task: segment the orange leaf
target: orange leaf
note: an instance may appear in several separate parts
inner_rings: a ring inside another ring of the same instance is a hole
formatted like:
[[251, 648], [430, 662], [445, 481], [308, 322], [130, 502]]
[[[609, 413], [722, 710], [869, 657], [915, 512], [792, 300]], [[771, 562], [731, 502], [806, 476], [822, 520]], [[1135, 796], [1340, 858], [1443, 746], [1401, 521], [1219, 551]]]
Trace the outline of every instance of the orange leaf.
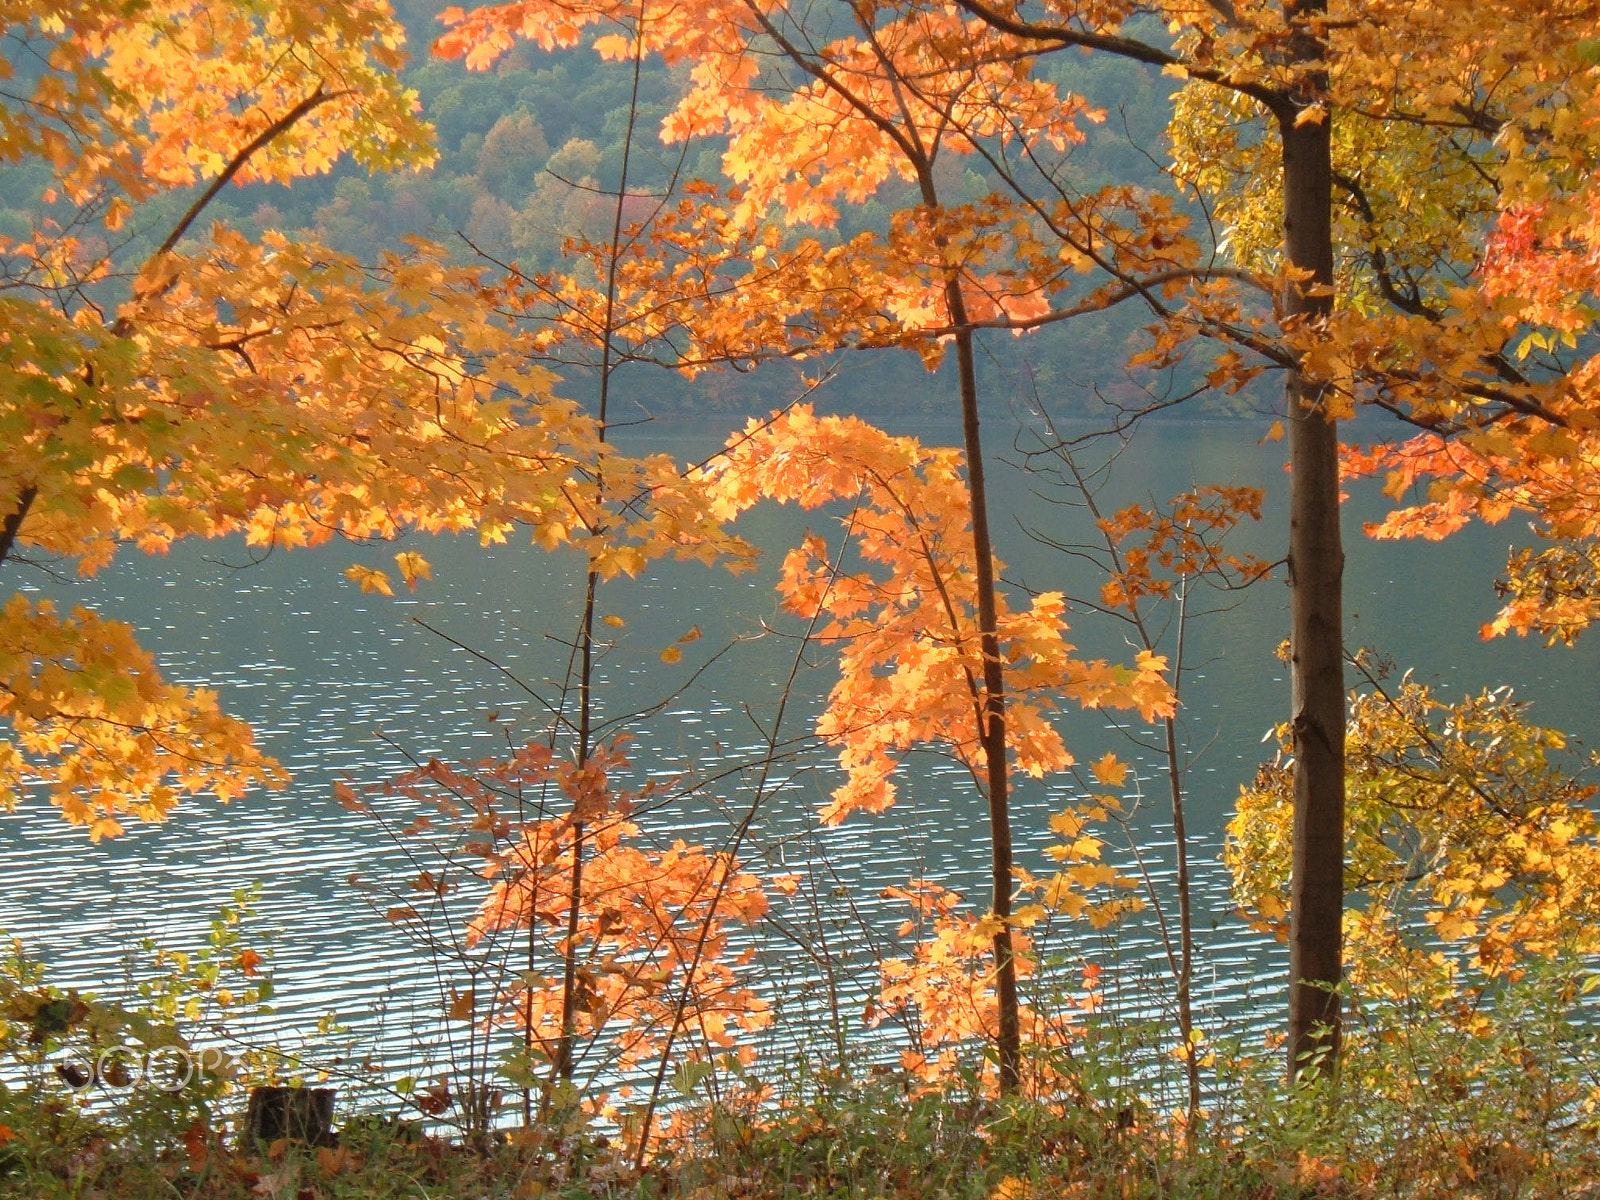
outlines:
[[379, 570], [357, 564], [346, 569], [345, 573], [346, 577], [357, 583], [363, 592], [373, 592], [385, 595], [393, 595], [392, 587], [386, 574]]
[[1090, 765], [1091, 772], [1097, 781], [1109, 787], [1121, 786], [1127, 776], [1129, 768], [1112, 753], [1108, 751], [1100, 758]]

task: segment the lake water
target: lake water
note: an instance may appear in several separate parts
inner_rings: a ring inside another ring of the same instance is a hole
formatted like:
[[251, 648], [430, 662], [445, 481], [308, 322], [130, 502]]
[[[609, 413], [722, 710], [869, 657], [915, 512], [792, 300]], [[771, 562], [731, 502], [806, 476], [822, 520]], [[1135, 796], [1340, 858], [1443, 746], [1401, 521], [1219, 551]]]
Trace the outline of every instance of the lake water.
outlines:
[[[342, 573], [352, 561], [392, 567], [393, 546], [334, 545], [247, 562], [239, 544], [187, 545], [165, 559], [129, 555], [87, 585], [11, 568], [12, 580], [64, 602], [86, 602], [135, 625], [170, 677], [212, 686], [295, 776], [289, 788], [222, 805], [187, 802], [165, 827], [133, 827], [124, 838], [94, 846], [41, 805], [0, 817], [0, 924], [51, 965], [52, 981], [114, 993], [126, 975], [129, 949], [144, 935], [177, 948], [199, 940], [214, 909], [236, 887], [259, 880], [265, 888], [254, 927], [276, 930], [277, 1015], [253, 1035], [304, 1048], [314, 1063], [344, 1052], [426, 1072], [446, 1050], [435, 1041], [445, 979], [347, 877], [399, 880], [406, 866], [387, 834], [333, 802], [332, 781], [381, 782], [416, 758], [476, 759], [546, 729], [545, 711], [507, 672], [547, 699], [557, 694], [583, 589], [579, 561], [527, 547], [411, 539], [434, 564], [436, 581], [394, 598], [363, 594]], [[904, 911], [879, 897], [884, 887], [925, 875], [981, 899], [986, 875], [983, 806], [959, 767], [933, 752], [911, 756], [899, 803], [890, 813], [820, 830], [815, 809], [838, 780], [822, 749], [783, 767], [783, 785], [757, 818], [743, 856], [759, 868], [804, 872], [807, 883], [759, 936], [755, 978], [777, 1009], [776, 1044], [833, 1044], [855, 1026]], [[737, 767], [754, 756], [790, 666], [791, 642], [761, 632], [764, 623], [788, 629], [771, 591], [775, 565], [808, 518], [763, 508], [742, 529], [769, 552], [760, 572], [739, 577], [701, 566], [667, 565], [648, 578], [606, 585], [601, 608], [629, 619], [602, 667], [601, 710], [610, 719], [658, 708], [630, 727], [640, 773], [722, 775], [722, 783], [650, 818], [656, 834], [722, 844], [748, 801], [750, 778]], [[1348, 526], [1348, 644], [1374, 646], [1450, 697], [1490, 684], [1513, 683], [1542, 722], [1600, 742], [1595, 648], [1549, 649], [1524, 638], [1482, 643], [1476, 630], [1496, 609], [1492, 582], [1523, 527], [1476, 528], [1442, 543], [1373, 543], [1356, 526], [1383, 510], [1369, 488], [1351, 498]], [[1277, 949], [1233, 920], [1217, 852], [1233, 797], [1267, 751], [1262, 735], [1287, 712], [1288, 684], [1272, 651], [1287, 629], [1287, 594], [1280, 577], [1192, 625], [1184, 728], [1197, 754], [1190, 776], [1204, 1021], [1219, 1022], [1247, 1013], [1252, 995], [1274, 1014], [1284, 969]], [[1110, 471], [1105, 503], [1163, 499], [1198, 482], [1263, 485], [1269, 492], [1267, 518], [1235, 544], [1276, 559], [1284, 539], [1282, 445], [1259, 446], [1243, 426], [1148, 426]], [[1088, 536], [1081, 512], [1042, 492], [1039, 478], [995, 462], [995, 525], [1009, 579], [1091, 596], [1099, 583], [1081, 563], [1027, 537], [1027, 526], [1068, 542]], [[1098, 714], [1068, 711], [1063, 733], [1081, 759], [1112, 749], [1136, 762], [1147, 798], [1134, 828], [1159, 886], [1171, 867], [1164, 794], [1156, 769]], [[1164, 970], [1149, 920], [1135, 920], [1116, 935], [1074, 934], [1083, 957], [1120, 963], [1126, 988]], [[1022, 861], [1042, 869], [1047, 816], [1070, 791], [1067, 781], [1022, 785], [1015, 816]], [[800, 739], [833, 678], [825, 661], [802, 673], [784, 735]], [[681, 423], [633, 435], [686, 458], [705, 452], [725, 431]], [[1112, 657], [1132, 656], [1112, 622], [1085, 613], [1073, 625], [1080, 649]], [[349, 1025], [353, 1052], [308, 1037], [316, 1017], [333, 1010]], [[704, 633], [673, 666], [658, 653], [696, 623]], [[929, 441], [956, 442], [954, 426], [915, 430]], [[842, 1026], [820, 1015], [835, 996]], [[1011, 432], [994, 424], [990, 439], [1004, 446]]]

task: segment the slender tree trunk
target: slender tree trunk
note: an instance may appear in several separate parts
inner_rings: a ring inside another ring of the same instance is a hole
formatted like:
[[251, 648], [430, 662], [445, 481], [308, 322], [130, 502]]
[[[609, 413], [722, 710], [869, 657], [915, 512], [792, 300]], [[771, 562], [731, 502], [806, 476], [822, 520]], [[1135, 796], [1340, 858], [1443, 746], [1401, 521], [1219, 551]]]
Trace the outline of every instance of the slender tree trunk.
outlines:
[[984, 754], [991, 843], [992, 912], [1000, 924], [994, 935], [998, 1020], [996, 1045], [1002, 1095], [1014, 1092], [1020, 1084], [1020, 1019], [1015, 955], [1009, 919], [1014, 885], [1009, 804], [1005, 691], [997, 628], [997, 604], [975, 376], [973, 341], [959, 281], [952, 279], [946, 283], [946, 298], [952, 324], [957, 328], [956, 347], [975, 562], [975, 577], [979, 614], [980, 653], [983, 659], [983, 688], [980, 736]]
[[[1291, 1078], [1328, 1072], [1336, 1065], [1340, 1040], [1339, 985], [1342, 973], [1342, 918], [1344, 895], [1344, 764], [1345, 702], [1342, 630], [1342, 580], [1337, 425], [1324, 412], [1322, 386], [1292, 370], [1286, 387], [1291, 477], [1289, 560], [1292, 614], [1291, 648], [1294, 808], [1290, 946], [1289, 1071]], [[1288, 264], [1310, 278], [1288, 283], [1284, 306], [1290, 323], [1315, 323], [1331, 313], [1333, 272], [1330, 115], [1298, 122], [1307, 105], [1326, 93], [1326, 71], [1308, 68], [1301, 79], [1300, 90], [1277, 114], [1282, 142], [1285, 247]], [[1294, 63], [1323, 62], [1325, 44], [1303, 22], [1326, 11], [1325, 0], [1304, 0], [1286, 6], [1286, 14], [1298, 27], [1289, 49]]]
[[[1188, 1094], [1186, 1138], [1194, 1137], [1201, 1106], [1200, 1066], [1198, 1049], [1193, 1036], [1194, 1025], [1192, 1000], [1194, 967], [1193, 915], [1186, 820], [1185, 792], [1176, 715], [1164, 718], [1164, 743], [1174, 835], [1177, 899], [1179, 918], [1178, 968], [1176, 985], [1179, 1031], [1185, 1048], [1184, 1067]], [[1180, 583], [1176, 646], [1173, 657], [1172, 674], [1175, 704], [1179, 702], [1185, 665], [1189, 581], [1186, 576]], [[1153, 652], [1156, 648], [1141, 619], [1137, 625], [1142, 643]]]
[[[610, 385], [618, 357], [615, 343], [618, 278], [629, 184], [632, 140], [639, 111], [639, 93], [643, 53], [643, 1], [634, 35], [631, 87], [608, 256], [596, 416], [599, 443], [603, 446], [608, 442]], [[559, 1081], [569, 1081], [574, 1074], [578, 1003], [577, 974], [577, 939], [582, 907], [587, 825], [574, 814], [572, 871], [570, 876], [563, 978], [561, 1027], [554, 1072]], [[591, 564], [586, 574], [585, 597], [578, 637], [579, 706], [576, 753], [578, 768], [586, 767], [593, 751], [593, 738], [596, 605], [600, 574]], [[589, 532], [597, 537], [606, 533], [604, 463], [596, 463], [594, 484], [599, 515]]]
[[[1186, 670], [1189, 575], [1179, 577], [1175, 645], [1170, 666], [1175, 714], [1164, 717], [1164, 755], [1174, 833], [1177, 900], [1179, 928], [1175, 945], [1158, 896], [1152, 890], [1151, 899], [1175, 985], [1177, 1014], [1188, 1095], [1186, 1140], [1192, 1140], [1197, 1131], [1201, 1109], [1201, 1080], [1198, 1048], [1195, 1043], [1192, 1000], [1195, 954], [1193, 927], [1193, 903], [1186, 816], [1185, 769], [1175, 711], [1183, 708], [1182, 691]], [[1119, 574], [1126, 570], [1126, 563], [1087, 481], [1069, 453], [1063, 456], [1084, 502], [1104, 538], [1110, 567]], [[1129, 604], [1128, 618], [1137, 634], [1137, 645], [1154, 654], [1159, 645], [1136, 601]]]
[[[1339, 531], [1338, 436], [1322, 405], [1321, 387], [1291, 370], [1286, 388], [1292, 474], [1290, 548], [1295, 806], [1292, 882], [1289, 1050], [1292, 1076], [1308, 1061], [1321, 1071], [1336, 1064], [1339, 1040], [1338, 984], [1341, 980], [1344, 835], [1344, 694], [1342, 644], [1342, 550]], [[1283, 11], [1290, 30], [1280, 53], [1291, 76], [1282, 87], [1235, 79], [1208, 66], [1191, 74], [1265, 103], [1279, 124], [1282, 156], [1285, 258], [1307, 277], [1289, 281], [1283, 303], [1289, 325], [1312, 326], [1332, 312], [1331, 114], [1327, 110], [1327, 38], [1313, 25], [1327, 15], [1327, 0], [1285, 0]], [[1179, 62], [1167, 50], [1123, 36], [1108, 37], [1060, 24], [1032, 24], [975, 0], [956, 0], [959, 6], [997, 28], [1055, 47], [1078, 46], [1161, 66]]]
[[[573, 843], [563, 961], [561, 1028], [554, 1065], [556, 1079], [563, 1082], [572, 1079], [575, 1068], [575, 1048], [577, 1039], [579, 930], [583, 906], [586, 839], [586, 824], [575, 815], [572, 826]], [[592, 569], [587, 572], [585, 600], [579, 631], [579, 702], [576, 756], [579, 769], [587, 765], [591, 752], [592, 731], [593, 635], [598, 574]]]

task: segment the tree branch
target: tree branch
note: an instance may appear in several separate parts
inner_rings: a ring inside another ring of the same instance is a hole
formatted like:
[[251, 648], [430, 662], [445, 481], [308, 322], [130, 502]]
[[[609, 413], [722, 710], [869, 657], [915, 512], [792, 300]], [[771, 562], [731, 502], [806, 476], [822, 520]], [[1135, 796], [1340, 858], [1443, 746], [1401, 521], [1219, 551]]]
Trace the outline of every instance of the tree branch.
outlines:
[[38, 494], [36, 485], [30, 484], [22, 488], [18, 496], [17, 505], [0, 523], [0, 563], [9, 557], [22, 523]]
[[1191, 62], [1136, 39], [1114, 35], [1090, 33], [1062, 26], [1018, 20], [995, 10], [979, 0], [954, 0], [958, 7], [995, 28], [1020, 38], [1097, 50], [1152, 66], [1181, 68], [1186, 75], [1255, 99], [1279, 115], [1292, 109], [1292, 102], [1285, 93], [1253, 83], [1231, 80], [1223, 72]]
[[[221, 190], [247, 163], [255, 154], [286, 132], [303, 117], [323, 103], [350, 94], [348, 90], [325, 92], [319, 82], [317, 89], [271, 124], [237, 152], [222, 171], [185, 212], [160, 246], [144, 263], [145, 268], [173, 250], [203, 211]], [[130, 336], [134, 326], [128, 317], [122, 316], [112, 325], [112, 332], [119, 337]], [[154, 291], [137, 297], [142, 300], [155, 298], [169, 290], [177, 280], [170, 280]]]

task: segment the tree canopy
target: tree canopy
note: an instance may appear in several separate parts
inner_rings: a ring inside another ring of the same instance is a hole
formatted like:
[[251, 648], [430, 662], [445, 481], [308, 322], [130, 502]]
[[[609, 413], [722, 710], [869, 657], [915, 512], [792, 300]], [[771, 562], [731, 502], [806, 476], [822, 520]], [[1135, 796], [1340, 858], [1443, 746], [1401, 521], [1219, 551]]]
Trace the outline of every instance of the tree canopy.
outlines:
[[[1465, 774], [1537, 772], [1538, 794], [1490, 809], [1546, 858], [1592, 826], [1563, 817], [1590, 793], [1544, 776], [1546, 736], [1492, 695], [1451, 712], [1473, 738], [1507, 740], [1503, 755], [1463, 767], [1430, 730], [1440, 704], [1408, 685], [1388, 708], [1414, 713], [1404, 741], [1369, 697], [1354, 708], [1357, 760], [1347, 763], [1340, 475], [1381, 474], [1400, 506], [1374, 533], [1441, 537], [1467, 521], [1526, 513], [1548, 546], [1516, 553], [1490, 631], [1575, 640], [1600, 611], [1594, 323], [1598, 8], [1579, 1], [1531, 16], [1526, 4], [1120, 3], [862, 0], [832, 12], [767, 0], [525, 0], [446, 12], [438, 52], [498, 78], [503, 106], [476, 80], [418, 67], [463, 187], [410, 173], [434, 161], [433, 134], [400, 72], [403, 28], [383, 2], [8, 5], [0, 155], [37, 194], [0, 226], [0, 417], [12, 447], [0, 475], [0, 563], [99, 569], [124, 545], [158, 553], [182, 538], [236, 535], [258, 551], [420, 530], [578, 546], [587, 554], [581, 689], [588, 705], [598, 583], [663, 555], [744, 557], [726, 523], [759, 500], [850, 503], [851, 560], [814, 535], [784, 561], [783, 602], [840, 651], [840, 679], [816, 728], [848, 773], [824, 818], [887, 807], [899, 754], [924, 742], [950, 749], [988, 803], [993, 899], [960, 941], [969, 968], [987, 937], [1001, 1087], [1016, 1088], [1022, 1073], [1016, 960], [1026, 949], [1007, 805], [1013, 778], [1066, 768], [1073, 758], [1049, 715], [1065, 700], [1170, 716], [1176, 670], [1147, 644], [1122, 668], [1074, 656], [1057, 592], [1024, 597], [1005, 582], [991, 541], [978, 353], [1132, 310], [1144, 327], [1113, 367], [1149, 410], [1281, 376], [1291, 464], [1292, 709], [1283, 767], [1244, 798], [1238, 843], [1286, 868], [1246, 888], [1263, 921], [1291, 920], [1291, 1073], [1338, 1055], [1347, 846], [1363, 883], [1409, 869], [1398, 840], [1440, 872], [1433, 924], [1486, 930], [1479, 954], [1502, 965], [1539, 939], [1570, 892], [1543, 886], [1532, 862], [1448, 853], [1462, 828], [1481, 842], [1495, 823], [1450, 788]], [[282, 774], [207, 690], [167, 684], [124, 624], [18, 593], [0, 611], [0, 805], [40, 789], [96, 838], [118, 832], [122, 815], [158, 820], [184, 795], [276, 783]], [[751, 425], [705, 470], [619, 453], [610, 441], [609, 381], [621, 362], [669, 367], [680, 377], [887, 347], [945, 366], [963, 448], [937, 451], [801, 405]], [[477, 934], [533, 923], [539, 903], [568, 903], [565, 989], [539, 1026], [565, 1073], [581, 1026], [575, 959], [584, 863], [646, 862], [591, 825], [575, 787], [572, 810], [497, 859], [499, 912]], [[1122, 177], [1089, 148], [1110, 116], [1077, 52], [1125, 70], [1141, 101], [1172, 79], [1169, 154]], [[229, 221], [224, 188], [320, 180], [324, 239], [284, 233], [271, 202]], [[333, 174], [341, 159], [399, 175], [383, 201], [409, 230], [457, 225], [460, 242], [379, 249], [364, 239], [379, 200], [362, 174]], [[1433, 819], [1389, 824], [1396, 779], [1428, 776]], [[1381, 410], [1404, 434], [1358, 447], [1340, 432], [1366, 410]], [[1184, 577], [1205, 572], [1169, 523], [1159, 564]], [[594, 369], [599, 401], [576, 402], [553, 367]], [[1085, 817], [1067, 815], [1057, 830], [1091, 858]], [[569, 778], [536, 753], [521, 764], [541, 786]], [[429, 575], [427, 560], [407, 550], [395, 562], [407, 586]], [[583, 709], [574, 770], [601, 751]], [[689, 856], [692, 869], [735, 879], [733, 858]], [[1374, 943], [1395, 933], [1377, 904], [1359, 933]], [[581, 59], [592, 51], [605, 65], [564, 101]], [[1080, 909], [1066, 883], [1044, 887], [1048, 907]], [[391, 591], [386, 572], [352, 568], [361, 588]], [[634, 157], [644, 123], [660, 135], [647, 166]], [[1119, 516], [1102, 527], [1115, 547], [1140, 522]], [[1126, 568], [1112, 609], [1149, 580]], [[1113, 882], [1114, 869], [1084, 863], [1083, 886]]]
[[[28, 54], [12, 56], [0, 154], [6, 162], [47, 168], [52, 180], [33, 229], [1, 238], [0, 420], [9, 433], [0, 560], [68, 559], [80, 573], [94, 572], [124, 544], [159, 552], [181, 537], [239, 534], [260, 553], [342, 537], [392, 537], [400, 528], [470, 532], [494, 542], [525, 522], [545, 544], [586, 539], [599, 571], [636, 570], [655, 544], [708, 555], [724, 543], [671, 463], [612, 456], [580, 406], [552, 397], [553, 376], [517, 352], [515, 331], [485, 304], [480, 275], [420, 245], [367, 263], [274, 231], [255, 239], [207, 219], [206, 206], [228, 182], [293, 179], [326, 171], [342, 153], [369, 167], [417, 166], [432, 159], [429, 131], [395, 74], [402, 32], [383, 4], [170, 5], [15, 7], [5, 14], [10, 39]], [[159, 819], [183, 793], [228, 795], [282, 778], [243, 725], [222, 715], [211, 692], [167, 684], [123, 624], [17, 595], [5, 608], [3, 710], [14, 731], [0, 753], [0, 802], [40, 782], [69, 819], [98, 836], [117, 832], [119, 813]], [[609, 487], [658, 493], [650, 520], [616, 523], [599, 539], [585, 525], [600, 459]], [[409, 583], [420, 568], [409, 552], [398, 565]], [[363, 586], [389, 586], [368, 571]]]

